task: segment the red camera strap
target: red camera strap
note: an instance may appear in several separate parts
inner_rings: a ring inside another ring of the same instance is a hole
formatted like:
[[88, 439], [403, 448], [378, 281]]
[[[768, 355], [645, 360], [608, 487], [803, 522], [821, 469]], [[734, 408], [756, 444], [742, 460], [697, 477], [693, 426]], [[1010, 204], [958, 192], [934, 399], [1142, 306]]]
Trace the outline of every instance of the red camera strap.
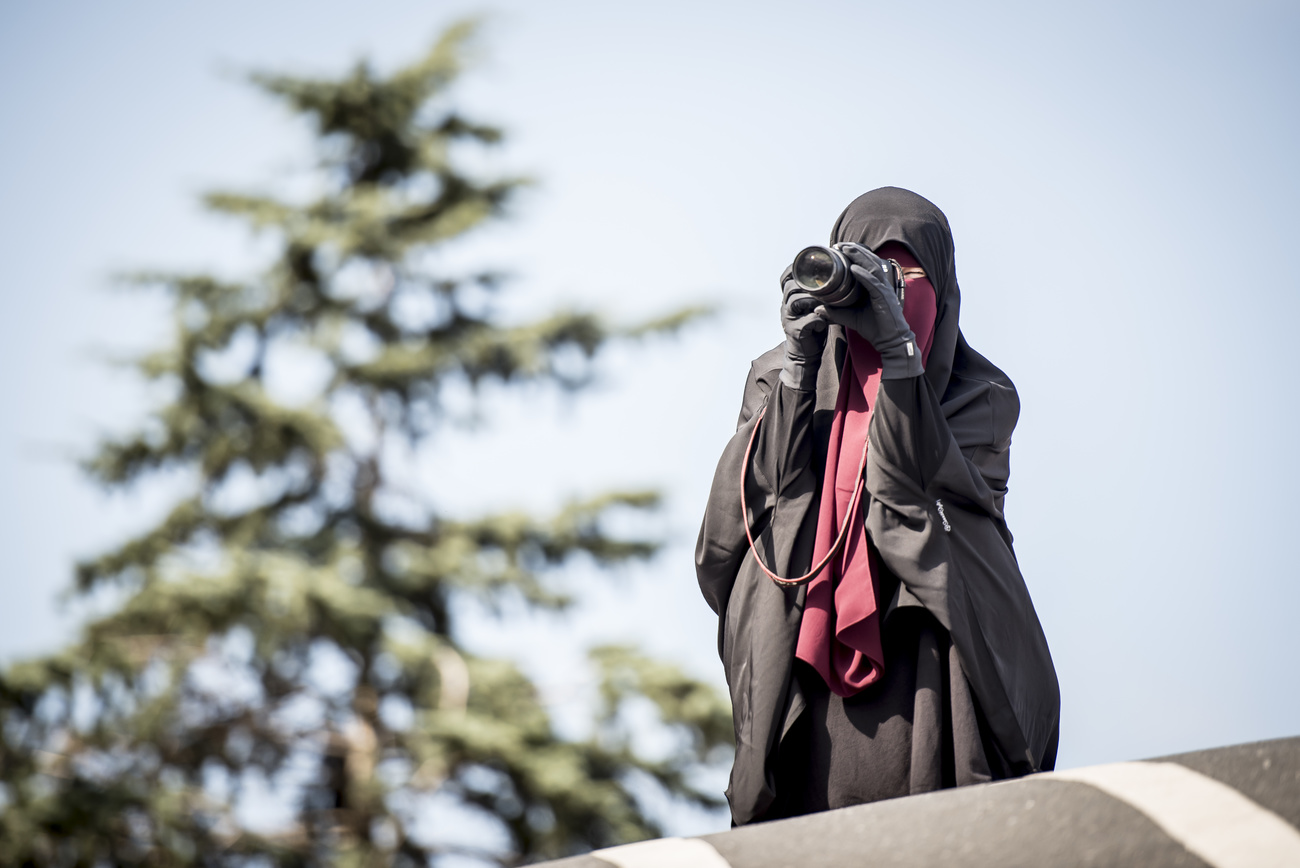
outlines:
[[775, 583], [784, 587], [796, 587], [806, 584], [818, 575], [842, 548], [855, 512], [859, 504], [864, 486], [869, 437], [864, 439], [861, 457], [856, 477], [857, 482], [844, 519], [834, 543], [826, 555], [805, 574], [795, 578], [781, 577], [765, 565], [756, 549], [749, 522], [749, 514], [745, 494], [745, 477], [749, 468], [753, 445], [767, 408], [766, 403], [759, 412], [745, 451], [741, 469], [740, 492], [741, 515], [750, 549], [759, 568]]

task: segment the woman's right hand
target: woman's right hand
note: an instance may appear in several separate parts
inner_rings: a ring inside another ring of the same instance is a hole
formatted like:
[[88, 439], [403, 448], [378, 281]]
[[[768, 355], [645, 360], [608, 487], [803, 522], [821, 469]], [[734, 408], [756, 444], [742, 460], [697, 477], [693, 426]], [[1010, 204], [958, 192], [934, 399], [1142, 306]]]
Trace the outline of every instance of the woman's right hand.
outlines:
[[786, 357], [781, 376], [786, 385], [796, 389], [809, 390], [815, 388], [816, 377], [827, 334], [827, 321], [815, 312], [820, 303], [812, 296], [801, 289], [793, 279], [787, 279], [784, 284], [781, 311], [782, 328], [786, 335]]

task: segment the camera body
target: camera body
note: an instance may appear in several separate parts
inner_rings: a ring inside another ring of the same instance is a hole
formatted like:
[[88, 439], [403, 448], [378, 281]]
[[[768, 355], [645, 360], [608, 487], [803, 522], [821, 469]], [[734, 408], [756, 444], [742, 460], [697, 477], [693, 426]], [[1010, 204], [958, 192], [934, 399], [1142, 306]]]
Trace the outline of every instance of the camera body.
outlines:
[[[861, 302], [862, 288], [851, 272], [849, 261], [842, 251], [853, 242], [840, 242], [828, 247], [819, 245], [808, 246], [797, 254], [792, 264], [792, 277], [799, 287], [827, 307], [854, 307]], [[893, 259], [884, 260], [886, 268], [886, 280], [893, 288], [901, 304], [904, 300], [905, 284], [902, 267]]]

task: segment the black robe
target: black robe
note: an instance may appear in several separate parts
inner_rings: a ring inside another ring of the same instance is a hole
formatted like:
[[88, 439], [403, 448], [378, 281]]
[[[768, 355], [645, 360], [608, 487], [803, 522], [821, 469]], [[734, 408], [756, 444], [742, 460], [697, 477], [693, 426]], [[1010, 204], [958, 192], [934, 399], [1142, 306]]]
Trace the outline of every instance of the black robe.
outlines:
[[[1008, 377], [967, 345], [958, 328], [959, 297], [947, 220], [930, 202], [907, 191], [884, 187], [857, 199], [838, 220], [831, 241], [856, 241], [874, 249], [889, 241], [901, 242], [920, 260], [937, 292], [935, 335], [924, 376], [882, 382], [872, 412], [865, 495], [866, 531], [885, 568], [883, 595], [886, 682], [894, 684], [888, 699], [868, 691], [847, 701], [821, 694], [793, 659], [806, 591], [777, 586], [761, 573], [749, 551], [743, 521], [748, 519], [762, 559], [782, 575], [800, 575], [810, 566], [828, 435], [846, 348], [842, 330], [831, 326], [814, 392], [794, 390], [778, 381], [784, 345], [755, 360], [746, 384], [739, 424], [718, 465], [696, 551], [696, 566], [702, 593], [720, 618], [719, 647], [731, 692], [737, 745], [728, 796], [736, 824], [835, 805], [836, 799], [863, 800], [917, 791], [911, 768], [941, 770], [920, 775], [945, 785], [1051, 769], [1055, 760], [1060, 694], [1047, 645], [1014, 555], [1002, 510], [1009, 470], [1009, 444], [1020, 406]], [[900, 781], [884, 791], [855, 789], [853, 777], [833, 783], [828, 747], [845, 738], [857, 739], [864, 767], [875, 768], [906, 752], [908, 763], [879, 778]], [[862, 705], [900, 703], [898, 693], [911, 690], [916, 697], [906, 734], [863, 739]], [[939, 677], [925, 665], [927, 641], [948, 662], [938, 724], [916, 717], [922, 682]], [[748, 469], [741, 462], [758, 410], [768, 405]], [[801, 783], [818, 790], [822, 776], [830, 788], [828, 804], [792, 792]], [[751, 514], [742, 520], [739, 497], [742, 478]], [[969, 684], [970, 711], [960, 709], [962, 684]], [[888, 674], [891, 667], [912, 674], [900, 684]], [[916, 756], [918, 745], [934, 744], [937, 755]], [[942, 770], [965, 763], [966, 777]], [[817, 714], [819, 731], [800, 730]], [[966, 744], [966, 755], [952, 757], [956, 744]], [[952, 679], [953, 663], [965, 679]]]

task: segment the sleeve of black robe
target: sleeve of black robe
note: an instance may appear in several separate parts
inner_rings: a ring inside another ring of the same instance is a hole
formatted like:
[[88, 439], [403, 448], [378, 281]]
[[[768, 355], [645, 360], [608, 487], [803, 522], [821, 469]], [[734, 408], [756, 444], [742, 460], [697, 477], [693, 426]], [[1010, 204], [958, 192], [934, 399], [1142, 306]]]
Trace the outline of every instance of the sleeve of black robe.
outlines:
[[867, 530], [886, 564], [951, 633], [974, 694], [1012, 770], [1021, 774], [1053, 767], [1055, 756], [1059, 708], [1059, 690], [1046, 640], [1016, 560], [1002, 510], [1006, 472], [1006, 444], [969, 444], [961, 448], [925, 376], [881, 382], [871, 422], [867, 477], [868, 509]]
[[[696, 557], [697, 576], [706, 601], [725, 624], [727, 605], [739, 571], [749, 551], [740, 504], [740, 484], [744, 480], [750, 532], [766, 565], [779, 572], [789, 569], [797, 532], [811, 507], [817, 490], [812, 423], [817, 391], [796, 390], [779, 381], [779, 367], [771, 367], [773, 351], [755, 360], [747, 377], [737, 429], [725, 448], [717, 466], [697, 544]], [[752, 436], [753, 444], [748, 469], [742, 461]], [[753, 432], [760, 411], [766, 408], [757, 436]], [[723, 654], [721, 633], [718, 653]]]
[[[826, 360], [833, 366], [844, 341], [829, 341], [816, 393], [792, 389], [779, 382], [780, 346], [756, 360], [747, 379], [739, 424], [718, 462], [696, 550], [697, 575], [703, 595], [719, 616], [718, 645], [732, 700], [737, 749], [727, 793], [735, 823], [744, 824], [763, 814], [774, 798], [774, 783], [767, 761], [786, 726], [794, 657], [805, 591], [779, 587], [762, 574], [749, 550], [739, 500], [743, 478], [755, 546], [767, 566], [787, 577], [795, 564], [806, 569], [815, 536], [815, 520], [808, 520], [817, 495], [819, 415], [827, 395], [835, 392], [833, 371], [827, 373]], [[759, 412], [766, 404], [767, 410], [757, 434], [748, 469], [742, 460]]]

